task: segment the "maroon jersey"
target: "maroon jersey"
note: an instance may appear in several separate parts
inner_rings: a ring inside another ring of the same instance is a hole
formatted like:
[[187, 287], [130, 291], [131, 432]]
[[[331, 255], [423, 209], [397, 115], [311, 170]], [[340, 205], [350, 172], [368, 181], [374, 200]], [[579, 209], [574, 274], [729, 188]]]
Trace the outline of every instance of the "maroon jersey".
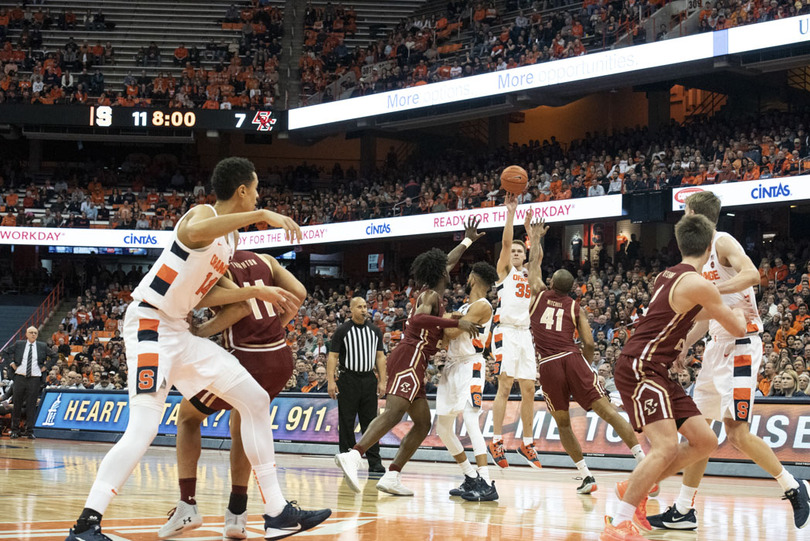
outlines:
[[[443, 336], [443, 329], [433, 324], [424, 324], [415, 312], [418, 303], [421, 296], [420, 294], [406, 322], [405, 329], [402, 340], [398, 346], [407, 344], [419, 350], [428, 358], [434, 355], [438, 350], [438, 344]], [[440, 303], [437, 317], [442, 317], [445, 312], [444, 305]]]
[[538, 295], [530, 308], [530, 326], [536, 351], [542, 360], [549, 357], [567, 353], [582, 353], [574, 341], [574, 336], [577, 329], [577, 319], [578, 315], [576, 305], [572, 298], [552, 290], [545, 290]]
[[674, 287], [685, 274], [696, 271], [692, 266], [682, 263], [664, 270], [657, 278], [648, 310], [639, 320], [635, 331], [622, 350], [622, 355], [639, 360], [638, 370], [644, 362], [660, 363], [668, 367], [674, 362], [683, 346], [686, 337], [696, 316], [702, 307], [697, 305], [684, 314], [677, 314], [670, 305], [670, 296]]
[[[284, 329], [271, 304], [257, 299], [249, 299], [252, 313], [243, 318], [223, 333], [224, 339], [224, 345], [226, 349], [235, 347], [260, 348], [274, 346], [284, 342], [285, 338]], [[226, 275], [240, 287], [260, 285], [269, 286], [275, 286], [274, 278], [272, 269], [266, 261], [258, 255], [247, 251], [237, 251], [234, 255]]]

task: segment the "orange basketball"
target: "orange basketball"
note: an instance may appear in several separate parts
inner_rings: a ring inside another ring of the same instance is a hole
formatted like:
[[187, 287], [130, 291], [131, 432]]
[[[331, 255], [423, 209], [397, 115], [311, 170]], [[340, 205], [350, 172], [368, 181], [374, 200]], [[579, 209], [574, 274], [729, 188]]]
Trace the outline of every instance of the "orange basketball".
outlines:
[[525, 169], [516, 165], [512, 165], [505, 168], [501, 174], [501, 188], [513, 194], [519, 195], [525, 192], [528, 181], [528, 176]]

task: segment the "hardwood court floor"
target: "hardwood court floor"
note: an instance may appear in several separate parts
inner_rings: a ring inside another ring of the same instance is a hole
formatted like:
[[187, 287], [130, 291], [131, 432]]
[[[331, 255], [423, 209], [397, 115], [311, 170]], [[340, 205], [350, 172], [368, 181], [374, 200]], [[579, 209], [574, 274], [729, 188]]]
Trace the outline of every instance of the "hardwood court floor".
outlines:
[[[349, 491], [331, 457], [278, 456], [282, 487], [287, 498], [298, 500], [304, 508], [331, 507], [333, 516], [317, 529], [295, 536], [317, 541], [326, 539], [344, 541], [476, 540], [499, 541], [504, 540], [582, 541], [598, 539], [605, 513], [612, 514], [618, 501], [613, 491], [615, 482], [626, 477], [627, 473], [595, 472], [600, 488], [592, 497], [576, 495], [575, 470], [546, 468], [540, 471], [527, 467], [491, 468], [501, 500], [493, 503], [472, 503], [449, 497], [447, 492], [460, 482], [460, 472], [455, 465], [415, 462], [406, 467], [403, 482], [416, 491], [416, 497], [404, 498], [378, 493], [371, 481], [360, 495]], [[45, 440], [10, 440], [0, 439], [0, 540], [62, 540], [82, 506], [108, 444]], [[793, 527], [790, 504], [781, 500], [779, 488], [775, 481], [708, 477], [698, 496], [701, 527], [698, 533], [668, 532], [648, 535], [650, 539], [723, 541], [774, 540], [810, 540], [810, 529], [799, 531]], [[141, 541], [157, 539], [156, 533], [178, 496], [174, 448], [152, 448], [106, 513], [103, 531], [116, 541]], [[200, 466], [197, 499], [206, 523], [182, 539], [221, 540], [223, 515], [229, 490], [228, 453], [204, 450]], [[249, 537], [261, 538], [263, 534], [258, 490], [251, 483]], [[678, 478], [663, 484], [661, 500], [650, 500], [648, 510], [652, 513], [671, 503], [679, 487]]]

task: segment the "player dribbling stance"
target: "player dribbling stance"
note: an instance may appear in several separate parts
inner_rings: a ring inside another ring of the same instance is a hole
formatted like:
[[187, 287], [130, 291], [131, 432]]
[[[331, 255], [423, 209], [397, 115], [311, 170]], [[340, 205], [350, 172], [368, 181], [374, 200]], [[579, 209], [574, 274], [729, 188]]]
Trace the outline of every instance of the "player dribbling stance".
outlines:
[[[486, 444], [479, 425], [484, 381], [485, 362], [483, 353], [492, 317], [492, 307], [486, 296], [498, 277], [496, 269], [486, 262], [478, 262], [473, 267], [468, 277], [466, 286], [469, 298], [458, 312], [463, 315], [462, 319], [477, 325], [477, 334], [471, 337], [458, 329], [445, 329], [444, 340], [448, 341], [447, 356], [436, 398], [437, 434], [460, 467], [465, 479], [460, 486], [450, 491], [450, 496], [460, 496], [467, 501], [494, 501], [499, 497], [494, 484], [489, 478]], [[472, 445], [477, 467], [471, 465], [460, 441], [454, 430], [454, 424], [458, 415], [462, 413], [465, 426]]]

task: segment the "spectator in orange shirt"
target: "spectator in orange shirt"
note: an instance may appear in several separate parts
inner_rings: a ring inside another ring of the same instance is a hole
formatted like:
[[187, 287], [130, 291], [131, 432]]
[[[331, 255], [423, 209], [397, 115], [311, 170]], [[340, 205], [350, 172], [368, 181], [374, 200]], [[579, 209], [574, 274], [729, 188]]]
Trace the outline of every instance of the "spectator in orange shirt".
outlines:
[[175, 49], [173, 59], [175, 65], [178, 66], [186, 64], [189, 54], [188, 48], [185, 48], [184, 44], [182, 44]]
[[768, 276], [769, 280], [772, 280], [778, 285], [786, 279], [788, 274], [788, 266], [784, 264], [781, 258], [777, 257], [774, 262], [774, 266], [770, 268], [768, 272]]
[[0, 222], [0, 226], [7, 227], [12, 227], [16, 226], [16, 217], [13, 213], [9, 212], [6, 216], [3, 217], [2, 222]]

